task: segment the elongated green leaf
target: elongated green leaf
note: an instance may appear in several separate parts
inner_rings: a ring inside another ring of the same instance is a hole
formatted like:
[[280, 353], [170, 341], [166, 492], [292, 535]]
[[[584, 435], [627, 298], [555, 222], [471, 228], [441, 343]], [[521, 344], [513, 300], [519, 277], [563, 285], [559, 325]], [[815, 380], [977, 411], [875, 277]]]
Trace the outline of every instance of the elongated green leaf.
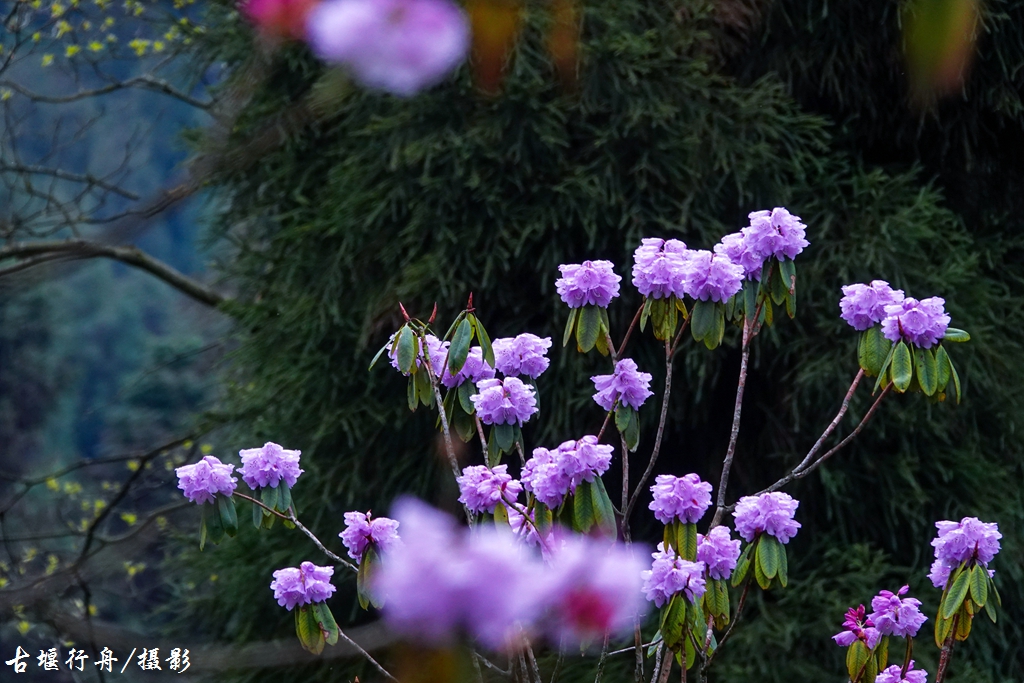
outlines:
[[238, 524], [237, 513], [232, 496], [216, 495], [218, 511], [225, 532], [229, 537], [234, 537], [238, 530]]
[[780, 543], [777, 547], [777, 552], [779, 560], [779, 567], [777, 577], [782, 587], [786, 587], [788, 584], [788, 560], [786, 546]]
[[201, 506], [202, 512], [200, 530], [200, 551], [203, 551], [206, 542], [208, 530], [207, 529], [207, 519], [206, 506], [205, 504]]
[[596, 525], [600, 528], [605, 535], [614, 536], [616, 530], [616, 526], [613, 505], [608, 493], [600, 477], [596, 477], [593, 482], [592, 497], [593, 513]]
[[496, 439], [498, 447], [504, 452], [510, 452], [513, 447], [515, 439], [515, 432], [514, 425], [508, 424], [493, 424], [491, 430]]
[[696, 660], [696, 651], [692, 639], [684, 634], [684, 661], [680, 663], [688, 670], [692, 669]]
[[866, 646], [862, 641], [858, 640], [848, 647], [846, 661], [847, 669], [850, 679], [854, 683], [860, 683], [863, 678], [863, 671], [870, 657], [870, 652]]
[[958, 342], [966, 342], [970, 340], [970, 335], [965, 331], [960, 329], [948, 327], [943, 337], [943, 341]]
[[253, 502], [252, 506], [252, 520], [254, 527], [258, 529], [262, 528], [263, 524], [263, 520], [264, 512], [262, 508]]
[[918, 382], [923, 392], [929, 396], [933, 396], [936, 392], [938, 388], [938, 371], [936, 358], [934, 352], [929, 349], [916, 349], [915, 354], [915, 366]]
[[616, 408], [615, 415], [616, 427], [625, 440], [628, 451], [635, 451], [639, 440], [639, 424], [637, 412], [631, 407], [624, 405], [620, 405]]
[[484, 326], [475, 315], [469, 313], [468, 318], [472, 324], [476, 337], [481, 349], [483, 359], [491, 368], [495, 367], [495, 359], [491, 339]]
[[774, 537], [767, 534], [763, 534], [758, 542], [757, 552], [757, 561], [765, 577], [769, 579], [775, 578], [778, 572], [780, 562], [778, 556], [779, 546], [778, 542]]
[[959, 612], [959, 617], [956, 622], [955, 640], [962, 641], [966, 640], [970, 633], [973, 621], [973, 613], [971, 609], [971, 603], [968, 601], [963, 604]]
[[296, 633], [303, 648], [315, 655], [322, 653], [325, 643], [325, 639], [322, 631], [310, 605], [304, 605], [295, 608]]
[[760, 546], [758, 543], [758, 548], [755, 554], [755, 557], [751, 564], [753, 568], [755, 579], [759, 586], [764, 590], [768, 590], [771, 585], [772, 579], [766, 576], [763, 569], [763, 566], [759, 558], [762, 553]]
[[583, 481], [577, 487], [573, 499], [573, 529], [580, 533], [588, 533], [596, 522], [594, 511], [593, 490], [593, 486], [592, 482]]
[[492, 468], [500, 464], [502, 452], [502, 450], [499, 446], [496, 431], [492, 428], [488, 436], [488, 440], [487, 444], [488, 448], [488, 466]]
[[955, 389], [957, 402], [959, 404], [961, 400], [961, 385], [959, 376], [957, 371], [955, 367], [952, 363], [951, 359], [949, 359], [949, 365]]
[[376, 567], [378, 560], [377, 555], [372, 545], [368, 545], [364, 550], [362, 557], [359, 564], [357, 576], [357, 593], [360, 606], [365, 610], [373, 601], [373, 597], [370, 588], [371, 577]]
[[743, 297], [744, 315], [747, 320], [753, 320], [757, 309], [757, 297], [760, 287], [760, 283], [753, 280], [745, 280], [742, 293]]
[[896, 348], [894, 344], [888, 354], [879, 371], [877, 379], [871, 394], [873, 394], [878, 391], [879, 388], [883, 383], [887, 375], [887, 371], [891, 364]]
[[381, 356], [388, 350], [391, 345], [391, 342], [388, 342], [375, 354], [371, 361], [369, 365], [368, 370], [372, 370], [375, 365]]
[[470, 397], [477, 393], [475, 385], [467, 379], [458, 388], [457, 393], [459, 402], [464, 412], [469, 415], [474, 415], [475, 407]]
[[653, 299], [649, 297], [645, 297], [640, 319], [640, 328], [641, 332], [645, 331], [647, 321], [650, 316]]
[[913, 368], [912, 359], [909, 347], [901, 340], [896, 346], [892, 360], [892, 378], [894, 386], [901, 393], [905, 392], [909, 387], [913, 378]]
[[[278, 486], [273, 487], [264, 487], [260, 493], [260, 501], [270, 509], [276, 509], [279, 491]], [[282, 484], [278, 483], [280, 487]]]
[[326, 603], [320, 603], [312, 604], [312, 611], [324, 636], [326, 643], [332, 645], [336, 644], [340, 635], [340, 630], [332, 613]]
[[457, 327], [451, 341], [451, 344], [448, 351], [447, 364], [449, 372], [453, 375], [457, 374], [463, 367], [467, 359], [473, 334], [473, 327], [468, 319], [464, 319]]
[[415, 411], [418, 406], [418, 392], [416, 384], [416, 380], [414, 376], [410, 376], [409, 379], [407, 389], [407, 405], [411, 411]]
[[961, 571], [952, 584], [940, 610], [941, 615], [945, 618], [951, 618], [960, 608], [968, 593], [970, 585], [970, 572], [965, 571]]
[[940, 345], [935, 349], [935, 353], [937, 374], [937, 391], [941, 392], [945, 390], [951, 377], [951, 366], [948, 354], [944, 348]]
[[543, 503], [539, 501], [535, 501], [533, 511], [534, 521], [540, 533], [545, 534], [552, 528], [553, 522], [553, 515], [551, 510]]
[[290, 489], [285, 482], [280, 482], [278, 486], [278, 492], [277, 509], [282, 512], [287, 512], [292, 506], [292, 498]]
[[681, 645], [684, 633], [684, 627], [686, 619], [687, 603], [683, 594], [675, 594], [667, 606], [663, 608], [661, 623], [661, 631], [666, 647], [676, 649]]
[[567, 345], [572, 336], [579, 314], [580, 309], [575, 308], [570, 310], [569, 318], [568, 318], [563, 336], [563, 347]]
[[892, 343], [884, 337], [880, 326], [877, 325], [861, 333], [858, 348], [858, 359], [860, 367], [870, 376], [877, 376], [881, 370], [892, 349]]
[[788, 283], [784, 282], [780, 269], [774, 269], [770, 282], [771, 298], [776, 305], [783, 304], [788, 293]]
[[493, 514], [495, 525], [502, 528], [510, 525], [508, 511], [504, 504], [499, 503], [496, 507]]
[[695, 524], [683, 523], [678, 523], [678, 545], [681, 556], [688, 561], [696, 561], [697, 551], [697, 530]]
[[699, 301], [695, 302], [690, 321], [690, 325], [691, 333], [695, 341], [704, 341], [706, 337], [714, 331], [716, 323], [717, 312], [715, 303], [710, 301]]
[[400, 329], [397, 344], [397, 359], [399, 368], [403, 373], [408, 374], [412, 373], [415, 367], [417, 352], [418, 342], [412, 330], [407, 324]]
[[985, 613], [993, 624], [997, 623], [997, 611], [994, 602], [990, 602], [985, 603], [984, 609]]
[[941, 648], [952, 629], [952, 618], [946, 618], [942, 617], [941, 610], [937, 617], [934, 630], [934, 640], [936, 647]]
[[987, 570], [982, 565], [977, 565], [971, 570], [970, 583], [970, 592], [972, 600], [980, 607], [984, 607], [988, 599], [988, 587], [989, 579]]
[[754, 544], [748, 543], [738, 559], [736, 567], [731, 578], [731, 585], [736, 588], [743, 582], [750, 568], [751, 560]]
[[786, 305], [787, 316], [791, 319], [795, 318], [796, 313], [797, 295], [794, 291], [787, 296], [785, 303]]
[[[883, 670], [887, 667], [888, 661], [890, 636], [883, 636], [876, 647], [875, 651], [875, 655], [877, 663], [877, 670]], [[869, 679], [873, 683], [874, 679]]]
[[421, 369], [413, 375], [413, 379], [416, 389], [417, 398], [418, 402], [428, 407], [433, 407], [434, 401], [433, 385], [427, 372]]
[[796, 274], [795, 261], [788, 259], [783, 259], [779, 261], [779, 266], [782, 282], [790, 294], [795, 294], [796, 288]]
[[724, 337], [725, 326], [724, 307], [722, 304], [714, 304], [714, 308], [713, 327], [704, 338], [704, 342], [706, 347], [713, 350], [720, 345]]
[[598, 306], [588, 305], [580, 309], [580, 315], [576, 330], [576, 335], [578, 350], [585, 353], [594, 348], [601, 329], [600, 315]]

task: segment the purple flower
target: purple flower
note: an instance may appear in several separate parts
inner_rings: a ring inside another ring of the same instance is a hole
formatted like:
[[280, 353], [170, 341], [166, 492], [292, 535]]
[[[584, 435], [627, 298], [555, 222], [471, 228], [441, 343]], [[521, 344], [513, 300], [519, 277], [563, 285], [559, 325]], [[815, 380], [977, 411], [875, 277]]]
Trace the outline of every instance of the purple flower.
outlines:
[[893, 665], [888, 667], [878, 674], [873, 683], [926, 683], [928, 673], [924, 670], [914, 670], [915, 661], [911, 660], [909, 664], [905, 678], [903, 677], [901, 665]]
[[541, 338], [529, 333], [522, 333], [513, 338], [503, 338], [495, 339], [492, 344], [495, 357], [495, 368], [507, 376], [525, 375], [535, 379], [541, 375], [549, 366], [550, 361], [546, 356], [547, 350], [551, 347], [552, 342], [550, 337]]
[[456, 4], [447, 0], [325, 0], [311, 11], [306, 22], [307, 39], [314, 53], [326, 62], [345, 64], [357, 80], [367, 87], [383, 90], [399, 96], [409, 96], [440, 81], [464, 60], [469, 46], [470, 34], [469, 23], [465, 14]]
[[882, 635], [895, 635], [903, 638], [916, 636], [920, 628], [928, 618], [920, 612], [921, 601], [913, 598], [899, 598], [908, 592], [909, 586], [905, 585], [895, 594], [887, 590], [882, 591], [872, 599], [872, 613], [869, 618]]
[[748, 496], [740, 498], [733, 513], [737, 532], [748, 542], [752, 541], [763, 531], [776, 538], [785, 545], [797, 532], [801, 525], [792, 518], [800, 503], [787, 494], [780, 492], [772, 492], [756, 496]]
[[714, 247], [714, 253], [722, 255], [743, 268], [745, 278], [749, 280], [760, 281], [763, 265], [766, 257], [752, 244], [752, 240], [741, 231], [724, 236], [719, 244]]
[[580, 264], [565, 264], [558, 266], [563, 278], [556, 279], [556, 290], [564, 302], [571, 308], [579, 308], [585, 305], [595, 305], [606, 309], [612, 299], [618, 296], [621, 277], [613, 271], [613, 264], [609, 261], [603, 260], [591, 261], [587, 260]]
[[655, 299], [666, 298], [673, 295], [681, 299], [684, 294], [683, 281], [685, 273], [685, 263], [689, 255], [686, 245], [681, 241], [673, 239], [667, 241], [659, 238], [644, 238], [641, 245], [634, 251], [634, 266], [632, 272], [632, 282], [642, 295]]
[[741, 290], [744, 276], [744, 269], [730, 260], [727, 256], [704, 250], [695, 250], [690, 252], [690, 258], [686, 261], [684, 281], [684, 292], [695, 300], [725, 302]]
[[886, 281], [874, 280], [869, 285], [863, 284], [854, 284], [843, 286], [842, 290], [844, 295], [840, 302], [841, 312], [841, 317], [858, 331], [867, 330], [884, 319], [886, 306], [902, 302], [904, 298], [903, 290], [893, 290]]
[[750, 226], [743, 229], [742, 233], [750, 249], [764, 258], [774, 257], [780, 260], [784, 258], [793, 259], [810, 243], [805, 239], [806, 227], [797, 216], [793, 216], [786, 208], [776, 207], [770, 212], [766, 210], [753, 212], [748, 215]]
[[523, 489], [519, 481], [512, 478], [507, 472], [507, 465], [498, 465], [491, 469], [484, 465], [465, 467], [457, 481], [461, 494], [458, 500], [467, 506], [470, 511], [478, 513], [483, 512], [493, 513], [497, 505], [504, 500], [515, 500]]
[[713, 528], [705, 535], [698, 534], [697, 560], [704, 563], [710, 578], [723, 580], [729, 578], [736, 566], [741, 552], [740, 548], [741, 544], [739, 540], [732, 539], [729, 529], [724, 524]]
[[540, 540], [535, 524], [530, 522], [536, 521], [533, 512], [529, 513], [529, 523], [524, 515], [519, 512], [515, 507], [509, 506], [507, 509], [510, 526], [516, 538], [524, 541], [531, 546], [537, 546], [541, 545]]
[[596, 436], [586, 435], [577, 441], [572, 451], [565, 450], [560, 446], [558, 452], [563, 470], [572, 478], [573, 489], [584, 481], [592, 481], [608, 470], [614, 450], [613, 446], [609, 444], [599, 444]]
[[487, 379], [480, 381], [477, 385], [477, 393], [470, 397], [482, 422], [486, 424], [509, 424], [520, 425], [529, 420], [531, 416], [537, 412], [535, 390], [515, 377], [508, 377], [503, 380]]
[[698, 522], [711, 504], [712, 484], [702, 481], [697, 474], [692, 473], [681, 477], [669, 475], [657, 475], [655, 484], [651, 488], [653, 499], [649, 506], [659, 521], [666, 525], [676, 520], [690, 524]]
[[[985, 523], [974, 517], [965, 517], [959, 523], [950, 521], [940, 521], [935, 524], [938, 530], [938, 535], [931, 543], [935, 550], [936, 564], [933, 564], [931, 578], [937, 587], [942, 587], [948, 578], [949, 568], [956, 567], [962, 562], [974, 559], [986, 567], [1000, 550], [999, 540], [1002, 536], [996, 523]], [[947, 568], [935, 567], [941, 561]], [[936, 578], [943, 578], [942, 585], [936, 582]]]
[[[439, 375], [444, 364], [449, 346], [449, 342], [444, 342], [432, 334], [426, 334], [425, 338], [427, 350], [435, 376]], [[418, 336], [413, 338], [417, 353], [415, 362], [417, 367], [421, 367], [424, 356], [422, 344]], [[398, 346], [396, 343], [389, 354], [391, 365], [397, 370], [401, 370], [398, 363]], [[389, 345], [394, 342], [397, 332], [389, 338]], [[409, 373], [402, 373], [408, 377]]]
[[[454, 375], [451, 374], [450, 368], [445, 367], [444, 374], [441, 380], [446, 387], [451, 388], [459, 386], [468, 380], [475, 384], [486, 379], [493, 379], [495, 375], [495, 369], [484, 361], [481, 347], [475, 346], [470, 349], [464, 365], [459, 372]], [[447, 352], [446, 347], [441, 357], [443, 361]]]
[[904, 340], [921, 348], [930, 348], [943, 337], [950, 321], [950, 316], [944, 312], [944, 299], [940, 297], [931, 297], [920, 301], [908, 297], [901, 301], [885, 306], [885, 317], [882, 323], [883, 336], [895, 343]]
[[299, 568], [290, 567], [278, 570], [273, 572], [274, 579], [270, 586], [279, 605], [285, 607], [291, 612], [296, 606], [326, 601], [337, 589], [329, 582], [335, 569], [329, 566], [321, 567], [307, 561], [301, 563]]
[[670, 601], [673, 595], [683, 592], [691, 605], [705, 593], [706, 585], [704, 577], [705, 566], [703, 562], [692, 562], [679, 557], [673, 549], [665, 550], [663, 543], [658, 545], [658, 551], [652, 554], [654, 560], [651, 569], [642, 572], [643, 585], [642, 589], [648, 601], [654, 602], [659, 608]]
[[607, 543], [584, 536], [572, 535], [567, 537], [562, 545], [551, 552], [550, 565], [545, 574], [546, 591], [543, 599], [548, 608], [542, 620], [554, 643], [564, 640], [577, 643], [597, 640], [610, 632], [612, 637], [632, 630], [634, 615], [645, 611], [640, 591], [642, 565], [628, 548], [617, 543], [609, 547]]
[[243, 481], [251, 488], [255, 490], [264, 487], [275, 487], [283, 480], [289, 488], [293, 487], [297, 478], [304, 470], [300, 469], [298, 465], [301, 451], [284, 449], [278, 444], [268, 442], [262, 448], [239, 450], [242, 463], [241, 473]]
[[179, 480], [178, 487], [190, 501], [200, 504], [214, 501], [217, 494], [231, 496], [237, 485], [237, 478], [231, 476], [234, 470], [234, 465], [222, 463], [217, 457], [207, 455], [201, 460], [194, 464], [180, 467], [175, 470]]
[[857, 608], [850, 608], [846, 614], [843, 624], [843, 631], [833, 636], [833, 640], [840, 646], [847, 647], [858, 640], [864, 641], [869, 649], [874, 649], [878, 643], [882, 635], [870, 618], [866, 617], [865, 606], [861, 605]]
[[958, 564], [952, 564], [948, 561], [941, 559], [936, 559], [931, 566], [930, 571], [927, 576], [932, 582], [935, 587], [940, 589], [944, 589], [949, 578], [951, 572]]
[[650, 373], [639, 372], [636, 363], [632, 359], [626, 358], [616, 362], [613, 375], [600, 375], [591, 377], [597, 391], [593, 398], [605, 410], [613, 410], [617, 398], [621, 404], [637, 409], [654, 393], [649, 388], [652, 377]]
[[346, 528], [339, 535], [347, 549], [350, 557], [359, 564], [367, 546], [373, 545], [378, 554], [389, 552], [401, 542], [398, 533], [399, 522], [385, 517], [371, 518], [370, 513], [354, 511], [344, 513]]
[[561, 451], [565, 448], [574, 454], [575, 442], [567, 441], [554, 451], [539, 447], [534, 449], [531, 459], [527, 461], [522, 471], [521, 478], [524, 488], [535, 496], [537, 500], [552, 509], [557, 509], [562, 503], [565, 497], [574, 487], [572, 477], [563, 466], [564, 455]]

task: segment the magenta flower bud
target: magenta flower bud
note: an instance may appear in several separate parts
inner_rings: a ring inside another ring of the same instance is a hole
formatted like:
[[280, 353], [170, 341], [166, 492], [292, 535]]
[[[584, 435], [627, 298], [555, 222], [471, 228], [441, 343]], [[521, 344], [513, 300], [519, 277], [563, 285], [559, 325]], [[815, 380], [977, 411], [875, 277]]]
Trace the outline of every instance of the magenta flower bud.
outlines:
[[460, 7], [449, 0], [324, 0], [310, 12], [306, 24], [308, 41], [314, 53], [324, 61], [344, 65], [361, 84], [406, 98], [439, 82], [465, 59], [469, 46], [470, 32], [468, 19]]
[[737, 532], [747, 541], [751, 542], [761, 533], [766, 533], [778, 539], [781, 543], [786, 544], [797, 532], [801, 525], [792, 518], [800, 503], [787, 494], [780, 492], [772, 492], [756, 496], [748, 496], [740, 498], [733, 513]]
[[672, 548], [666, 551], [663, 544], [658, 544], [658, 550], [652, 556], [654, 560], [651, 569], [641, 572], [643, 583], [642, 589], [648, 600], [661, 607], [668, 603], [675, 594], [682, 593], [692, 605], [705, 593], [706, 587], [704, 576], [705, 566], [703, 562], [692, 562], [679, 557]]
[[[447, 388], [455, 388], [468, 380], [475, 384], [486, 379], [494, 379], [496, 370], [484, 361], [481, 347], [475, 346], [470, 349], [466, 360], [460, 371], [454, 375], [451, 374], [450, 368], [446, 367], [441, 381]], [[447, 341], [443, 353], [447, 354]], [[442, 355], [442, 362], [445, 356]]]
[[895, 635], [901, 637], [915, 637], [923, 624], [928, 618], [920, 612], [921, 602], [914, 598], [899, 598], [908, 592], [909, 586], [905, 585], [895, 594], [887, 590], [882, 591], [872, 599], [872, 613], [869, 618], [882, 635]]
[[290, 611], [297, 606], [326, 601], [337, 589], [329, 582], [335, 569], [329, 566], [321, 567], [307, 561], [301, 563], [299, 568], [285, 568], [273, 572], [274, 579], [270, 586], [279, 605], [285, 607]]
[[677, 520], [684, 523], [697, 523], [711, 504], [712, 484], [701, 481], [698, 475], [692, 473], [681, 477], [669, 475], [658, 475], [652, 488], [653, 499], [649, 506], [659, 521], [667, 525]]
[[653, 393], [649, 388], [652, 377], [650, 373], [639, 372], [636, 363], [632, 359], [626, 358], [616, 362], [613, 375], [600, 375], [591, 377], [597, 391], [592, 398], [603, 408], [609, 411], [613, 409], [617, 400], [623, 405], [638, 409]]
[[873, 683], [927, 683], [927, 672], [924, 670], [914, 670], [915, 662], [911, 660], [904, 678], [901, 665], [893, 665], [888, 667], [878, 674]]
[[399, 522], [385, 517], [372, 518], [369, 512], [365, 513], [353, 511], [344, 513], [346, 528], [339, 536], [348, 550], [348, 554], [356, 563], [360, 562], [367, 546], [372, 545], [379, 555], [389, 552], [401, 542], [398, 533]]
[[806, 227], [797, 216], [791, 215], [787, 209], [777, 206], [770, 212], [766, 210], [753, 212], [748, 215], [750, 226], [743, 229], [742, 234], [752, 250], [766, 259], [773, 256], [780, 260], [784, 258], [793, 259], [810, 243], [805, 239]]
[[684, 292], [695, 300], [725, 302], [742, 289], [744, 271], [742, 267], [734, 263], [726, 256], [703, 250], [694, 250], [686, 263], [684, 281]]
[[886, 317], [885, 310], [886, 306], [902, 302], [904, 298], [903, 290], [893, 290], [886, 281], [874, 280], [869, 285], [863, 284], [854, 284], [843, 286], [842, 290], [844, 295], [840, 302], [841, 312], [841, 317], [856, 330], [863, 331], [868, 329], [881, 322]]
[[178, 487], [191, 502], [202, 504], [214, 501], [217, 494], [231, 497], [237, 485], [237, 478], [231, 476], [234, 471], [234, 465], [222, 463], [217, 457], [207, 455], [197, 463], [180, 467], [175, 470], [179, 481]]
[[719, 244], [714, 247], [713, 251], [726, 257], [735, 264], [743, 268], [745, 278], [749, 280], [760, 281], [763, 266], [766, 256], [756, 249], [751, 240], [742, 231], [724, 236]]
[[294, 486], [298, 476], [305, 470], [299, 469], [299, 459], [302, 451], [284, 449], [278, 444], [268, 442], [262, 448], [252, 449], [244, 449], [239, 451], [242, 463], [241, 473], [243, 481], [251, 488], [255, 490], [265, 487], [276, 487], [282, 480], [290, 488]]
[[493, 513], [496, 507], [504, 501], [515, 501], [524, 488], [518, 480], [512, 478], [507, 472], [507, 465], [497, 465], [492, 469], [481, 465], [463, 468], [462, 475], [456, 479], [461, 493], [459, 500], [471, 511], [477, 513], [485, 512]]
[[495, 367], [498, 371], [507, 376], [525, 375], [535, 379], [541, 375], [548, 367], [551, 361], [546, 357], [547, 350], [551, 347], [552, 342], [550, 337], [541, 338], [529, 333], [524, 333], [512, 338], [501, 338], [493, 340], [492, 344], [495, 357]]
[[641, 245], [634, 251], [634, 265], [632, 273], [632, 283], [642, 295], [655, 299], [667, 298], [673, 295], [681, 299], [684, 294], [683, 281], [685, 273], [685, 262], [690, 255], [684, 242], [675, 239], [665, 240], [658, 238], [644, 238]]
[[904, 340], [921, 348], [930, 348], [944, 336], [950, 320], [944, 309], [944, 299], [940, 297], [931, 297], [920, 301], [907, 297], [901, 301], [886, 306], [882, 327], [883, 335], [894, 343]]
[[619, 295], [619, 283], [622, 277], [614, 272], [612, 263], [606, 260], [588, 261], [579, 264], [564, 264], [559, 266], [562, 277], [556, 280], [556, 291], [564, 302], [571, 308], [579, 308], [585, 305], [595, 305], [606, 309], [612, 299]]
[[846, 614], [843, 624], [843, 631], [833, 636], [833, 640], [840, 646], [847, 647], [858, 640], [863, 641], [869, 649], [874, 649], [882, 635], [871, 620], [866, 617], [865, 606], [861, 605], [857, 608], [850, 608]]
[[729, 579], [737, 564], [738, 559], [741, 553], [740, 541], [732, 538], [729, 530], [724, 524], [713, 528], [705, 535], [698, 534], [697, 561], [705, 563], [709, 578], [722, 580]]
[[469, 397], [473, 403], [477, 414], [484, 424], [506, 424], [521, 425], [537, 412], [535, 390], [515, 377], [508, 377], [503, 380], [487, 379], [480, 381], [477, 385], [478, 393]]

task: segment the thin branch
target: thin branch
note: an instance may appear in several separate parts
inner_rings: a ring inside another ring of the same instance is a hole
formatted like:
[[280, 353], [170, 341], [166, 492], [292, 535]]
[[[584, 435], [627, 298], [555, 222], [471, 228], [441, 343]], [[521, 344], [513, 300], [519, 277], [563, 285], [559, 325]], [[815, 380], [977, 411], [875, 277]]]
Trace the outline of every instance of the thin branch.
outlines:
[[832, 421], [813, 446], [804, 458], [794, 469], [794, 471], [800, 471], [808, 465], [822, 448], [825, 441], [832, 433], [842, 420], [846, 413], [852, 398], [859, 383], [864, 376], [864, 370], [860, 369], [851, 384], [842, 402], [840, 409]]
[[143, 75], [90, 90], [82, 90], [68, 96], [53, 96], [45, 95], [31, 91], [14, 81], [0, 81], [0, 87], [6, 87], [26, 97], [35, 102], [51, 104], [62, 104], [74, 102], [111, 93], [128, 88], [138, 87], [155, 92], [163, 93], [197, 108], [207, 110], [212, 107], [213, 102], [199, 100], [175, 88], [165, 81], [149, 75]]
[[732, 465], [734, 460], [740, 425], [742, 410], [742, 404], [746, 380], [750, 350], [750, 343], [753, 326], [753, 322], [745, 318], [743, 327], [741, 361], [734, 406], [734, 410], [729, 442], [723, 463], [723, 467], [718, 490], [716, 511], [709, 528], [717, 526], [720, 522], [726, 506], [726, 494]]
[[380, 664], [364, 649], [357, 643], [348, 636], [339, 628], [339, 636], [342, 639], [355, 649], [367, 660], [382, 674], [391, 681], [398, 683], [398, 680], [391, 674]]
[[624, 519], [628, 519], [637, 502], [643, 488], [652, 473], [659, 454], [666, 425], [672, 378], [673, 355], [667, 339], [665, 343], [666, 361], [666, 373], [660, 418], [654, 446], [649, 462], [634, 491], [626, 508], [622, 511]]
[[7, 172], [50, 176], [55, 178], [97, 187], [114, 193], [131, 200], [140, 200], [139, 196], [118, 186], [90, 174], [82, 174], [74, 173], [57, 168], [50, 168], [30, 165], [2, 163], [0, 167], [0, 172]]

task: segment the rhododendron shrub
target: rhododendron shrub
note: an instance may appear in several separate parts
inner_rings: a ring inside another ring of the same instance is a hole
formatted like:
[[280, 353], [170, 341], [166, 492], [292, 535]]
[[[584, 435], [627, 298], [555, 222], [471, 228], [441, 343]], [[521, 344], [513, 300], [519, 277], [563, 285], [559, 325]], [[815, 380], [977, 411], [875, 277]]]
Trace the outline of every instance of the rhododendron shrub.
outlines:
[[[463, 513], [459, 519], [409, 497], [396, 501], [392, 518], [361, 511], [346, 512], [339, 536], [349, 560], [334, 552], [300, 523], [289, 491], [301, 474], [299, 453], [274, 444], [240, 451], [242, 479], [259, 497], [237, 492], [232, 465], [210, 457], [178, 470], [181, 491], [228, 528], [236, 497], [252, 503], [254, 527], [266, 528], [277, 516], [302, 533], [334, 566], [321, 567], [305, 556], [274, 573], [270, 586], [279, 605], [296, 612], [296, 632], [304, 647], [315, 653], [344, 636], [326, 604], [336, 589], [332, 581], [354, 578], [361, 607], [376, 610], [393, 633], [418, 648], [509, 657], [508, 679], [538, 682], [537, 648], [592, 650], [603, 666], [612, 638], [630, 638], [636, 662], [635, 681], [645, 680], [645, 657], [654, 657], [650, 681], [663, 683], [677, 664], [703, 681], [726, 644], [752, 592], [788, 590], [790, 566], [788, 544], [801, 531], [800, 502], [782, 489], [825, 464], [865, 427], [890, 392], [920, 392], [930, 401], [943, 401], [950, 381], [960, 399], [959, 380], [944, 343], [967, 341], [967, 333], [950, 327], [942, 298], [912, 299], [882, 280], [844, 286], [839, 304], [842, 318], [860, 333], [858, 366], [838, 413], [802, 459], [773, 484], [729, 502], [726, 495], [740, 431], [746, 373], [751, 346], [763, 330], [779, 321], [774, 310], [796, 315], [797, 283], [795, 260], [808, 245], [804, 222], [783, 207], [750, 213], [748, 225], [708, 250], [691, 248], [679, 240], [648, 236], [635, 250], [631, 281], [644, 299], [616, 344], [606, 311], [620, 294], [621, 275], [610, 261], [590, 260], [560, 266], [553, 285], [569, 312], [562, 346], [607, 357], [607, 372], [593, 376], [593, 402], [582, 400], [604, 423], [596, 434], [564, 434], [560, 445], [529, 444], [522, 428], [545, 419], [536, 380], [550, 365], [551, 340], [526, 332], [493, 341], [476, 315], [472, 298], [442, 336], [434, 311], [426, 321], [409, 315], [370, 362], [371, 371], [383, 355], [408, 381], [408, 408], [436, 411], [441, 447], [451, 469]], [[717, 486], [695, 473], [651, 477], [660, 452], [671, 391], [672, 362], [691, 338], [706, 351], [717, 348], [734, 325], [742, 359], [729, 441]], [[994, 619], [998, 595], [990, 566], [1000, 549], [998, 525], [972, 518], [938, 522], [930, 578], [942, 594], [933, 639], [941, 654], [934, 681], [943, 681], [955, 642], [965, 640], [981, 610]], [[928, 619], [906, 585], [848, 610], [834, 641], [846, 650], [847, 673], [851, 682], [924, 681], [928, 674], [911, 660], [913, 642]], [[631, 478], [627, 454], [639, 448], [639, 409], [656, 400], [651, 378], [627, 353], [629, 343], [655, 343], [665, 349], [666, 371], [658, 422], [646, 468]], [[876, 377], [873, 404], [847, 437], [825, 450], [864, 376]], [[648, 509], [663, 528], [656, 551], [633, 541], [631, 526], [640, 496], [651, 493]], [[622, 467], [622, 490], [613, 497], [603, 478], [616, 465]], [[907, 641], [901, 664], [890, 664], [890, 639]], [[657, 632], [645, 647], [641, 637], [645, 622]], [[392, 676], [369, 652], [363, 654], [381, 673]], [[204, 516], [201, 544], [212, 516]]]

